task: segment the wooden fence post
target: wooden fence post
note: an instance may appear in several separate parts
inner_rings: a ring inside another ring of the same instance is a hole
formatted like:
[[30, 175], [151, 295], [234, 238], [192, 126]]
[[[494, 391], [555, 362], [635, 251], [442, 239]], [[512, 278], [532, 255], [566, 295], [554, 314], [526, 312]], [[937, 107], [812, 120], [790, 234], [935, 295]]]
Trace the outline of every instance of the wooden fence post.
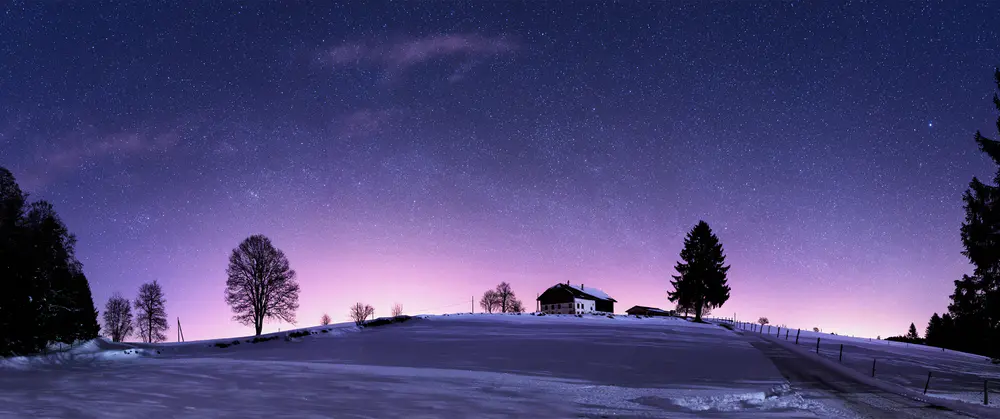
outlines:
[[872, 377], [875, 377], [875, 373], [876, 359], [873, 359], [872, 373]]
[[931, 379], [931, 371], [928, 371], [928, 374], [927, 379], [923, 393], [924, 394], [926, 395], [929, 387], [929, 383]]
[[798, 345], [799, 341], [799, 337], [801, 330], [802, 329], [797, 329], [797, 332], [795, 344]]
[[843, 344], [840, 344], [840, 351], [839, 358], [839, 362], [842, 362], [843, 354]]
[[819, 351], [820, 339], [821, 338], [817, 337], [816, 348], [816, 353], [819, 354]]
[[787, 342], [789, 335], [789, 329], [786, 329], [786, 335], [785, 337]]
[[780, 337], [780, 331], [781, 327], [779, 326], [778, 325], [776, 336], [779, 337]]

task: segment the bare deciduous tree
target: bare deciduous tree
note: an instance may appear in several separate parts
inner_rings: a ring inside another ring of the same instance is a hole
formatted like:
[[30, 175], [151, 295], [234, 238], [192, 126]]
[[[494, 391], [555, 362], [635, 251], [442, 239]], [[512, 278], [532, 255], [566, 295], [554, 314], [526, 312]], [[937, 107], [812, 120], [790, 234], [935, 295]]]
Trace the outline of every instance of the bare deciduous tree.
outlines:
[[395, 317], [402, 315], [403, 311], [402, 305], [398, 303], [397, 303], [392, 307], [391, 314], [394, 318]]
[[758, 323], [762, 325], [768, 325], [769, 323], [769, 321], [767, 317], [761, 317], [758, 319]]
[[505, 282], [501, 282], [495, 289], [486, 291], [480, 301], [480, 306], [488, 313], [498, 312], [503, 313], [507, 313], [524, 312], [523, 304], [516, 297], [510, 285]]
[[817, 327], [814, 327], [813, 330], [814, 332], [819, 333], [820, 331], [821, 330]]
[[515, 298], [508, 308], [507, 312], [512, 313], [524, 313], [526, 310], [523, 305], [521, 301]]
[[331, 319], [328, 314], [324, 313], [321, 318], [321, 325], [329, 325], [331, 321]]
[[521, 304], [516, 298], [509, 283], [501, 282], [495, 289], [500, 301], [500, 312], [505, 313], [511, 312], [511, 306], [516, 303]]
[[121, 342], [131, 334], [133, 330], [133, 319], [130, 302], [119, 293], [115, 292], [108, 300], [105, 306], [105, 310], [103, 314], [104, 328], [113, 342]]
[[165, 298], [162, 289], [155, 279], [153, 282], [144, 284], [140, 287], [140, 291], [133, 304], [136, 311], [135, 324], [138, 336], [146, 343], [154, 343], [166, 340], [166, 336], [164, 333], [168, 328], [165, 307]]
[[239, 246], [232, 251], [227, 270], [227, 285], [225, 299], [235, 314], [233, 319], [245, 325], [254, 327], [256, 336], [260, 335], [264, 320], [278, 319], [294, 324], [298, 301], [299, 286], [296, 281], [296, 272], [290, 268], [288, 260], [282, 251], [274, 247], [269, 239], [262, 235], [253, 235], [241, 242]]
[[352, 320], [359, 326], [363, 325], [368, 318], [374, 316], [374, 308], [370, 305], [364, 304], [359, 302], [352, 306], [349, 313]]
[[483, 295], [479, 303], [480, 307], [487, 313], [492, 313], [500, 310], [500, 298], [496, 291], [492, 290], [487, 290]]

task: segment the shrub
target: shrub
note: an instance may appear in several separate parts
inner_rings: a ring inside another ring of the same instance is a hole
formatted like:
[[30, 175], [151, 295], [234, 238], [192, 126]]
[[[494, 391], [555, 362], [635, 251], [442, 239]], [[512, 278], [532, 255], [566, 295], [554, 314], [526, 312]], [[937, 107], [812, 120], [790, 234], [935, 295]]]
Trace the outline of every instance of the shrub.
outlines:
[[272, 336], [268, 337], [256, 337], [252, 339], [250, 343], [254, 343], [254, 344], [278, 339], [278, 336]]
[[398, 316], [385, 318], [380, 318], [368, 321], [362, 324], [362, 327], [368, 328], [371, 327], [376, 327], [396, 323], [401, 323], [411, 319], [411, 316], [403, 315]]
[[307, 330], [301, 330], [301, 331], [289, 333], [288, 336], [292, 338], [302, 337], [311, 335], [311, 332]]

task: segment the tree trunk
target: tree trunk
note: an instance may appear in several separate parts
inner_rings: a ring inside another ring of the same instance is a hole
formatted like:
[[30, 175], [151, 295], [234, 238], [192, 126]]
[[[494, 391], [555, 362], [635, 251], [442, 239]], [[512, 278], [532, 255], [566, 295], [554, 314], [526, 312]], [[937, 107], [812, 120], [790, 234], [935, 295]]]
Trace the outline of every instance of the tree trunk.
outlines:
[[702, 302], [698, 301], [695, 305], [695, 322], [700, 322], [702, 321], [701, 317], [702, 313]]

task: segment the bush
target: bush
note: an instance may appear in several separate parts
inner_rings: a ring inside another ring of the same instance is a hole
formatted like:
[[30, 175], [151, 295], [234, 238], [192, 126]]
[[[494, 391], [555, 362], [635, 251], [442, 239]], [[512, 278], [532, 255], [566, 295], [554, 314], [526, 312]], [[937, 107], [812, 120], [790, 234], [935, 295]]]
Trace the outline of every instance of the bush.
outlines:
[[287, 336], [293, 338], [308, 336], [312, 334], [310, 331], [306, 330], [301, 330], [301, 331], [289, 333]]
[[321, 329], [321, 333], [328, 333], [328, 330], [327, 329], [323, 329], [322, 331]]
[[278, 336], [271, 336], [269, 337], [256, 337], [254, 338], [249, 342], [254, 344], [278, 339]]
[[405, 315], [395, 316], [396, 317], [380, 318], [371, 320], [364, 323], [360, 326], [367, 328], [372, 327], [376, 327], [396, 323], [401, 323], [409, 320], [413, 317]]
[[240, 343], [237, 339], [232, 342], [227, 344], [228, 343], [219, 342], [215, 343], [214, 346], [220, 348], [226, 348], [230, 346], [238, 345]]

